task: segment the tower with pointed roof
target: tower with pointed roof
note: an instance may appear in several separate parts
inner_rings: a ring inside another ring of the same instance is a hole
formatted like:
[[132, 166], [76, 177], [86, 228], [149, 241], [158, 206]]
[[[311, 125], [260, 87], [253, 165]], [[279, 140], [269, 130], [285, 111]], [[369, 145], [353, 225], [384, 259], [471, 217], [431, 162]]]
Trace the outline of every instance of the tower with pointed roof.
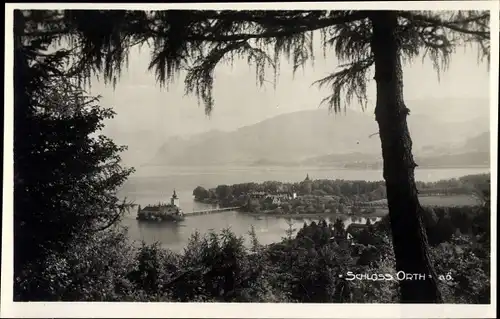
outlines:
[[176, 193], [175, 189], [174, 188], [173, 194], [171, 198], [171, 205], [178, 207], [180, 207], [180, 204], [179, 199]]
[[309, 174], [308, 173], [304, 181], [302, 182], [301, 183], [301, 193], [304, 195], [310, 195], [312, 192], [312, 182], [309, 176]]

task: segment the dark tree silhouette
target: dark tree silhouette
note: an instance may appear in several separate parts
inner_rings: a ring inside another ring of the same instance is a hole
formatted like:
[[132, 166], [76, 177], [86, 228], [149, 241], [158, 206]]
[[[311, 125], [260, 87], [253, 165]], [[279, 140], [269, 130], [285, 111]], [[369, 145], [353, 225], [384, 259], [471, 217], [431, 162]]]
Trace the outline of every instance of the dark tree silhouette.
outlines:
[[[37, 37], [33, 40], [21, 38], [22, 30], [16, 30], [15, 42], [14, 103], [15, 115], [14, 134], [14, 299], [24, 301], [43, 300], [53, 293], [46, 290], [49, 279], [38, 280], [44, 269], [43, 261], [49, 254], [63, 254], [76, 242], [87, 242], [95, 235], [115, 225], [130, 205], [116, 196], [116, 192], [133, 170], [121, 167], [119, 153], [126, 148], [115, 145], [110, 139], [96, 133], [102, 128], [104, 119], [113, 117], [114, 111], [100, 107], [97, 98], [89, 96], [69, 78], [63, 72], [65, 53], [61, 52], [51, 55], [43, 53], [53, 40], [49, 37]], [[23, 26], [23, 17], [18, 10], [15, 17], [16, 27]]]
[[316, 82], [321, 87], [328, 86], [332, 94], [323, 100], [333, 111], [339, 112], [355, 97], [366, 106], [366, 84], [373, 66], [377, 90], [375, 117], [378, 124], [384, 162], [383, 175], [385, 180], [397, 270], [426, 275], [426, 280], [400, 282], [401, 303], [441, 302], [428, 247], [414, 175], [415, 164], [412, 154], [412, 144], [406, 119], [410, 112], [404, 102], [402, 64], [423, 55], [431, 59], [438, 73], [446, 66], [456, 47], [473, 43], [477, 44], [483, 57], [489, 57], [489, 12], [467, 11], [442, 12], [378, 11], [184, 11], [112, 11], [96, 10], [68, 11], [59, 12], [59, 18], [45, 19], [43, 28], [25, 28], [25, 37], [38, 36], [42, 33], [70, 39], [69, 44], [75, 58], [68, 72], [87, 80], [93, 72], [103, 73], [106, 80], [115, 83], [119, 77], [130, 48], [136, 45], [149, 44], [152, 50], [150, 69], [155, 72], [158, 82], [167, 86], [182, 71], [186, 71], [185, 85], [186, 93], [198, 95], [208, 115], [215, 104], [212, 94], [214, 69], [219, 64], [243, 57], [256, 67], [256, 81], [260, 86], [266, 81], [264, 75], [268, 67], [274, 68], [274, 84], [279, 74], [281, 56], [285, 55], [293, 64], [294, 71], [314, 60], [313, 39], [314, 31], [319, 30], [325, 54], [332, 52], [343, 64], [338, 71]]

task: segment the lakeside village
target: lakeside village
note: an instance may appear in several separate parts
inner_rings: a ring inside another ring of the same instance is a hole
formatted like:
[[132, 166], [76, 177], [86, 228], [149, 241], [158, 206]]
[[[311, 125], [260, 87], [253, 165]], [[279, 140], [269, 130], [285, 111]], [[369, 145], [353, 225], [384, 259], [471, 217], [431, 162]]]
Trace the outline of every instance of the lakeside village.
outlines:
[[194, 201], [215, 205], [219, 207], [240, 207], [240, 211], [246, 213], [258, 216], [270, 216], [321, 217], [331, 215], [349, 215], [377, 217], [384, 216], [387, 212], [387, 206], [383, 201], [386, 197], [384, 182], [353, 181], [339, 180], [311, 180], [308, 174], [302, 182], [296, 183], [285, 183], [274, 181], [268, 181], [261, 183], [246, 183], [231, 185], [221, 185], [207, 190], [200, 186], [193, 191]]
[[[208, 189], [198, 186], [193, 191], [194, 201], [212, 205], [214, 208], [205, 212], [221, 211], [230, 209], [257, 216], [287, 216], [295, 218], [323, 218], [329, 216], [351, 216], [371, 218], [382, 217], [387, 214], [386, 189], [383, 181], [367, 181], [329, 180], [325, 179], [311, 180], [308, 174], [302, 182], [294, 183], [286, 183], [274, 181], [268, 181], [261, 183], [243, 183], [231, 185], [220, 185], [215, 188]], [[436, 196], [445, 199], [442, 204], [426, 206], [456, 206], [453, 200], [471, 197], [470, 186], [480, 180], [484, 179], [482, 175], [472, 175], [456, 179], [444, 180], [430, 183], [418, 182], [417, 186], [421, 196]], [[138, 208], [137, 219], [142, 221], [169, 222], [181, 221], [188, 215], [196, 215], [196, 212], [184, 213], [180, 207], [178, 196], [174, 190], [169, 203], [160, 203]]]

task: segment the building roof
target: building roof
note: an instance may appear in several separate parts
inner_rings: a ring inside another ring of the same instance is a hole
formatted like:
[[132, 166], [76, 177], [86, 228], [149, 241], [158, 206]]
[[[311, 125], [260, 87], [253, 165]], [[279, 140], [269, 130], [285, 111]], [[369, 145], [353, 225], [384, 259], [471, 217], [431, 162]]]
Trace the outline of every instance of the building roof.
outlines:
[[285, 195], [279, 194], [269, 194], [265, 197], [272, 198], [281, 198]]
[[149, 206], [149, 205], [145, 207], [141, 210], [144, 211], [159, 211], [161, 207], [162, 206]]
[[278, 196], [289, 196], [293, 193], [285, 191], [280, 191], [282, 192], [278, 192], [277, 195]]
[[168, 204], [162, 204], [160, 205], [149, 205], [144, 207], [141, 211], [154, 211], [156, 212], [161, 210], [162, 209], [175, 207], [174, 205]]
[[370, 225], [363, 224], [353, 223], [349, 225], [346, 230], [347, 232], [352, 231], [360, 231], [368, 227]]
[[266, 193], [264, 192], [251, 192], [248, 194], [253, 195], [266, 195]]

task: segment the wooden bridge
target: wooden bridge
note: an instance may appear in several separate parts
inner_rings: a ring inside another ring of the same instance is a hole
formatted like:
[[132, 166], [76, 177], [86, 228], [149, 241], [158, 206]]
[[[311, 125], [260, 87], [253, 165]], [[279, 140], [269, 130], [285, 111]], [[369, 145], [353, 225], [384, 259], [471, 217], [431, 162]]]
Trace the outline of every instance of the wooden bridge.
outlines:
[[204, 210], [195, 211], [187, 213], [184, 213], [185, 216], [194, 216], [210, 214], [222, 212], [227, 211], [232, 211], [237, 210], [241, 208], [241, 206], [237, 206], [239, 207], [232, 207], [216, 208]]

